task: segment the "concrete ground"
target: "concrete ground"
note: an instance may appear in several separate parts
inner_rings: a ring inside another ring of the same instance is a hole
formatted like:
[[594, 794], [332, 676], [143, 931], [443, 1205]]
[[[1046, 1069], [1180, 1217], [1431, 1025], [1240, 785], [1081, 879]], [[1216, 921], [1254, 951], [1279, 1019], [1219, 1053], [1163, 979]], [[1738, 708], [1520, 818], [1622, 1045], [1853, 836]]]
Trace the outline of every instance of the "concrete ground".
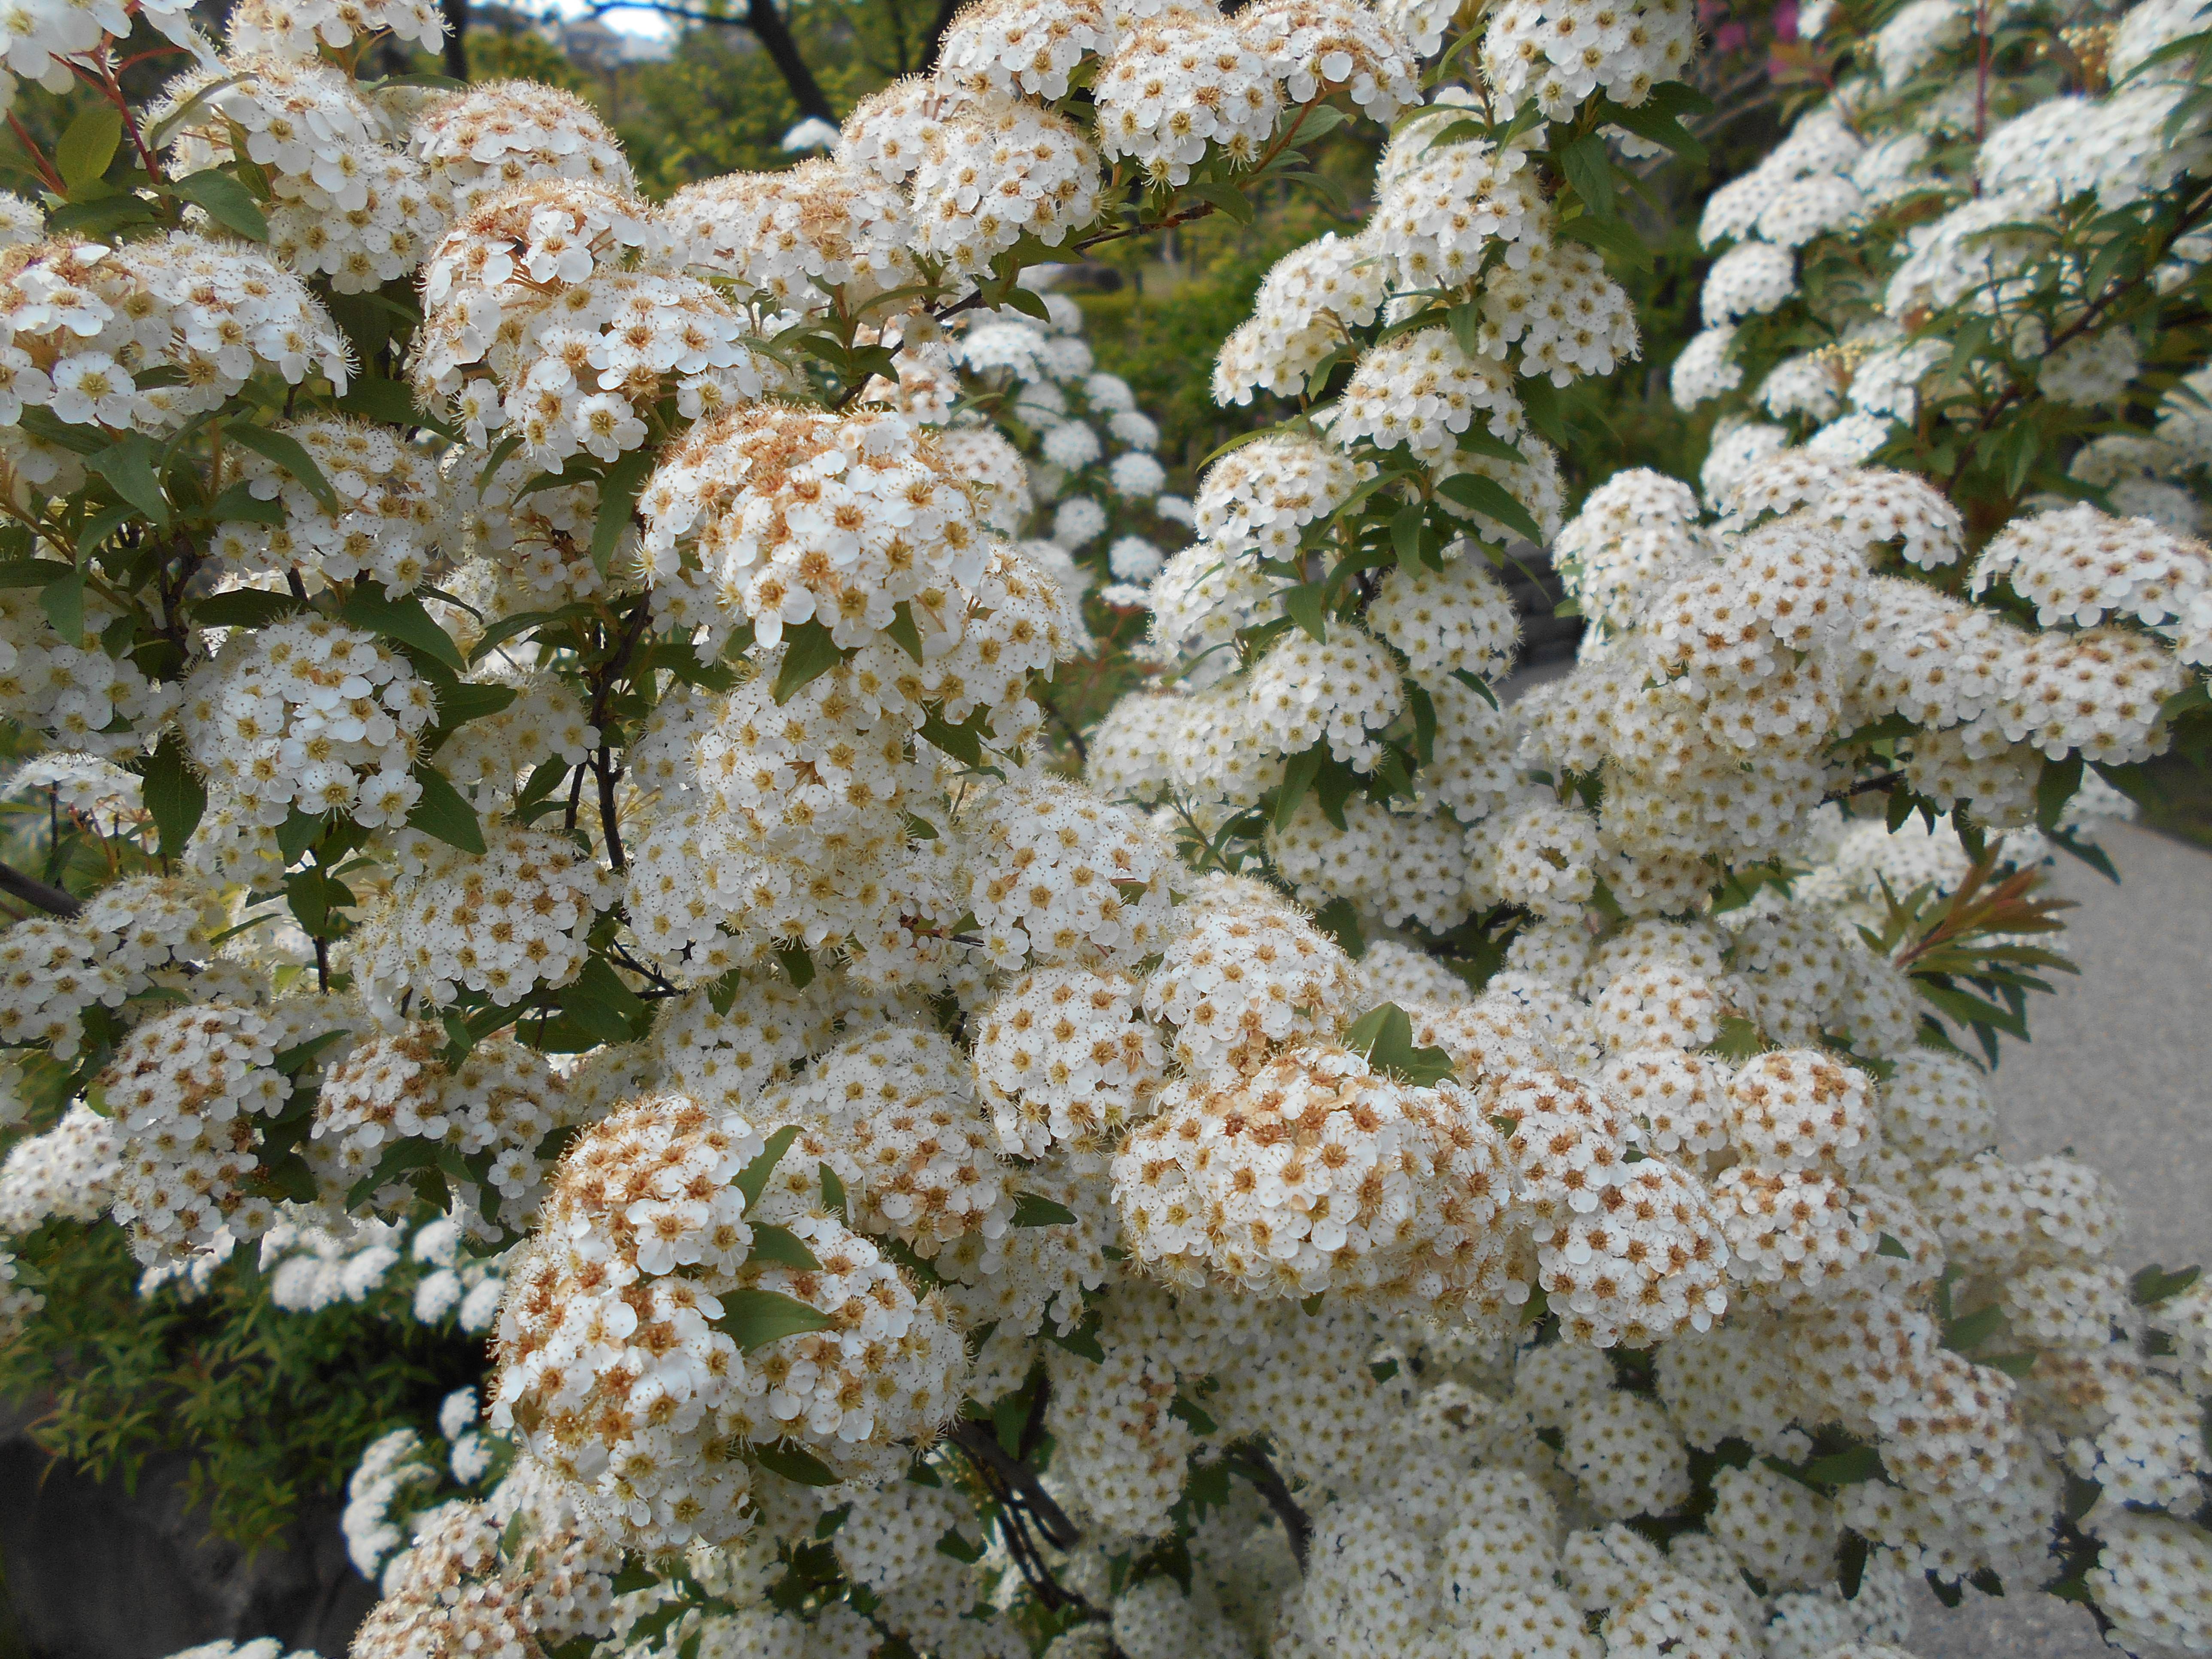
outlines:
[[[2031, 1045], [2008, 1046], [1995, 1080], [2004, 1155], [2015, 1160], [2067, 1150], [2100, 1170], [2126, 1211], [2120, 1259], [2131, 1268], [2154, 1261], [2171, 1267], [2212, 1261], [2212, 856], [2146, 831], [2126, 826], [2106, 832], [2104, 843], [2124, 880], [2118, 886], [2062, 854], [2056, 884], [2081, 907], [2069, 915], [2069, 947], [2082, 973], [2062, 977], [2056, 995], [2030, 1005]], [[2085, 1609], [2037, 1595], [1992, 1601], [1971, 1591], [1955, 1613], [1929, 1598], [1909, 1644], [1923, 1659], [2088, 1659], [2117, 1651], [2103, 1646]]]

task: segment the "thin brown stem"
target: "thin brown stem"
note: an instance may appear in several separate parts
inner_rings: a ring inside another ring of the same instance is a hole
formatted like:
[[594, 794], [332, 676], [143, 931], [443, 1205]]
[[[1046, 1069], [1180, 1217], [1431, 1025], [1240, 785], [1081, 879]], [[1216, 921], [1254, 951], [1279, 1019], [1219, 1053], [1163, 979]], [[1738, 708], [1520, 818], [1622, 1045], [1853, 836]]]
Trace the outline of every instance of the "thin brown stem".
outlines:
[[10, 111], [7, 117], [9, 127], [40, 174], [43, 183], [57, 196], [66, 198], [69, 188], [17, 116]]
[[589, 762], [597, 779], [597, 791], [603, 838], [611, 869], [617, 875], [626, 868], [626, 858], [619, 831], [616, 791], [623, 769], [613, 764], [611, 749], [602, 744]]
[[1005, 1452], [988, 1423], [960, 1417], [946, 1430], [945, 1437], [979, 1470], [1005, 1486], [1008, 1504], [1023, 1510], [1034, 1520], [1045, 1541], [1059, 1550], [1069, 1549], [1080, 1540], [1081, 1532], [1042, 1485], [1035, 1469]]
[[1308, 1565], [1312, 1529], [1310, 1518], [1297, 1503], [1263, 1447], [1255, 1442], [1245, 1442], [1231, 1451], [1231, 1466], [1251, 1481], [1281, 1523], [1295, 1559], [1303, 1573]]
[[64, 918], [75, 917], [82, 908], [82, 902], [63, 890], [0, 862], [0, 890], [51, 915]]
[[1826, 793], [1822, 798], [1822, 804], [1836, 803], [1863, 794], [1891, 792], [1905, 780], [1903, 772], [1890, 772], [1871, 778], [1862, 780], [1849, 786]]

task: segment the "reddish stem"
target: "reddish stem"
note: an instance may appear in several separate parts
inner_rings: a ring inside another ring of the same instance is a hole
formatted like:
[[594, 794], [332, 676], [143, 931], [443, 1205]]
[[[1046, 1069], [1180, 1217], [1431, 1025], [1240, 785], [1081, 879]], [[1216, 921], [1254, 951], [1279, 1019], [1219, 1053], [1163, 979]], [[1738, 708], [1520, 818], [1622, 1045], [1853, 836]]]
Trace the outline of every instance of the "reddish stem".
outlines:
[[9, 127], [37, 168], [44, 183], [57, 196], [66, 197], [67, 186], [15, 114], [11, 111], [7, 117]]

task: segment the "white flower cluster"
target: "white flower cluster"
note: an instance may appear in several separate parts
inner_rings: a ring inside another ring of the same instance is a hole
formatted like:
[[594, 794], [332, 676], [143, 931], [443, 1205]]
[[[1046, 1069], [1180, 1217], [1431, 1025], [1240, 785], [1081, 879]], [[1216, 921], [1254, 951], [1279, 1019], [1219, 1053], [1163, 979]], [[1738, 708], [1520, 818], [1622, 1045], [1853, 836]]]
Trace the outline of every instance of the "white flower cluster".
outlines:
[[[1610, 119], [1672, 120], [1694, 40], [1686, 1], [1508, 0], [1441, 91], [1393, 136], [1366, 227], [1299, 249], [1264, 283], [1214, 384], [1314, 404], [1164, 495], [1159, 432], [1048, 279], [1016, 289], [1036, 248], [1283, 149], [1328, 96], [1387, 124], [1455, 21], [1431, 3], [1261, 0], [1233, 15], [1162, 0], [983, 0], [951, 21], [939, 70], [868, 97], [832, 155], [654, 204], [568, 94], [513, 83], [371, 100], [347, 77], [380, 34], [436, 39], [434, 14], [250, 0], [228, 46], [174, 89], [180, 167], [262, 170], [279, 262], [191, 231], [0, 253], [15, 497], [56, 536], [136, 475], [51, 433], [163, 464], [177, 508], [222, 500], [207, 559], [31, 543], [94, 578], [0, 587], [0, 698], [76, 756], [21, 776], [100, 829], [118, 872], [174, 857], [244, 891], [149, 874], [0, 934], [0, 1033], [21, 1056], [0, 1239], [106, 1212], [187, 1293], [257, 1237], [270, 1305], [497, 1333], [490, 1371], [356, 1476], [346, 1534], [382, 1592], [360, 1658], [641, 1652], [1895, 1659], [1913, 1578], [2040, 1583], [2063, 1539], [2124, 1644], [2202, 1646], [2212, 1299], [2118, 1264], [2120, 1218], [2095, 1173], [2068, 1156], [2012, 1162], [1984, 1072], [1929, 1045], [1987, 964], [2045, 962], [2035, 869], [2165, 744], [2212, 653], [2203, 546], [2137, 511], [1962, 512], [1930, 483], [1863, 464], [1936, 414], [1928, 307], [1977, 307], [2070, 409], [2139, 414], [2176, 360], [2148, 331], [2015, 326], [2050, 239], [2000, 215], [2057, 223], [2169, 189], [2199, 152], [2136, 154], [2186, 88], [1972, 125], [1958, 85], [1913, 153], [1810, 113], [1708, 213], [1713, 325], [1677, 385], [1736, 382], [1793, 325], [1799, 252], [1932, 195], [1834, 345], [1759, 368], [1771, 422], [1722, 429], [1703, 483], [1630, 470], [1564, 524], [1564, 462], [1536, 433], [1576, 377], [1611, 374], [1639, 349], [1626, 296], [1566, 208], [1594, 204], [1563, 157]], [[332, 413], [346, 349], [297, 277], [335, 290], [420, 276], [424, 316], [405, 369], [428, 419]], [[1501, 704], [1519, 622], [1497, 570], [1540, 539], [1594, 626], [1566, 675]], [[2212, 461], [2181, 394], [2081, 464], [2146, 485]], [[1909, 9], [1866, 50], [1903, 85], [1963, 49], [1957, 12]], [[94, 48], [128, 12], [15, 31], [18, 73]], [[38, 1333], [50, 1284], [0, 1249], [0, 1334]], [[1143, 604], [1149, 679], [1126, 672], [1127, 617], [1066, 697], [1044, 682]], [[2142, 65], [2185, 16], [2165, 0], [2112, 34], [2110, 61]], [[1091, 689], [1129, 689], [1086, 738], [1073, 710]], [[2090, 156], [2054, 143], [2063, 114], [2110, 136]]]
[[436, 248], [424, 271], [425, 317], [410, 367], [417, 395], [446, 409], [474, 443], [502, 428], [520, 436], [533, 460], [555, 467], [581, 452], [608, 463], [647, 442], [651, 421], [708, 418], [760, 393], [764, 384], [748, 321], [715, 286], [678, 270], [684, 242], [681, 222], [603, 184], [551, 176], [479, 197]]
[[64, 423], [167, 434], [217, 408], [257, 373], [275, 374], [292, 386], [319, 374], [342, 390], [351, 374], [351, 348], [306, 286], [248, 246], [179, 231], [164, 239], [116, 247], [68, 238], [9, 249], [0, 261], [0, 461], [27, 482], [65, 490], [82, 476], [75, 456], [29, 438], [17, 424], [24, 408], [42, 408]]
[[276, 1026], [256, 1011], [215, 1005], [161, 1016], [131, 1034], [97, 1085], [123, 1137], [112, 1210], [117, 1220], [129, 1230], [135, 1255], [148, 1264], [211, 1244], [220, 1231], [246, 1239], [265, 1230], [274, 1216], [267, 1200], [249, 1194], [246, 1185], [258, 1167], [252, 1119], [282, 1110], [290, 1093], [289, 1081], [274, 1066]]
[[1510, 108], [1532, 99], [1548, 118], [1566, 119], [1597, 89], [1626, 107], [1644, 103], [1656, 83], [1677, 79], [1695, 52], [1697, 21], [1694, 8], [1681, 0], [1644, 0], [1621, 6], [1589, 0], [1512, 0], [1492, 17], [1480, 47], [1485, 78]]
[[435, 694], [398, 650], [368, 633], [316, 616], [239, 633], [187, 680], [179, 719], [187, 752], [209, 781], [211, 820], [192, 847], [194, 856], [213, 867], [252, 870], [258, 860], [282, 863], [274, 833], [292, 812], [351, 811], [362, 823], [399, 828], [422, 794], [411, 773], [421, 738], [435, 715]]
[[306, 483], [260, 454], [248, 450], [240, 459], [240, 479], [255, 501], [277, 504], [283, 521], [234, 520], [217, 533], [216, 555], [241, 575], [282, 577], [290, 571], [313, 572], [328, 580], [374, 577], [390, 596], [410, 592], [423, 582], [450, 537], [447, 501], [440, 471], [432, 459], [405, 446], [390, 428], [358, 419], [315, 418], [290, 423], [281, 430], [306, 451], [336, 499], [335, 511]]
[[[932, 1431], [952, 1412], [967, 1358], [936, 1297], [917, 1297], [902, 1271], [872, 1243], [825, 1212], [812, 1169], [750, 1206], [735, 1179], [762, 1145], [745, 1121], [674, 1097], [639, 1100], [588, 1130], [563, 1161], [532, 1252], [514, 1271], [500, 1328], [500, 1374], [490, 1415], [495, 1428], [512, 1428], [587, 1506], [635, 1545], [667, 1549], [699, 1536], [717, 1542], [741, 1533], [750, 1478], [741, 1444], [789, 1438], [852, 1474], [894, 1473], [905, 1462], [892, 1443]], [[761, 1301], [811, 1310], [807, 1322], [780, 1324], [774, 1340], [737, 1341], [720, 1325]], [[772, 1220], [787, 1243], [767, 1252], [757, 1230]]]
[[[177, 77], [148, 113], [167, 139], [172, 167], [183, 174], [232, 163], [241, 136], [244, 158], [262, 169], [275, 196], [268, 216], [270, 250], [283, 267], [307, 276], [325, 275], [337, 293], [367, 293], [412, 274], [453, 219], [453, 205], [415, 156], [383, 141], [384, 123], [343, 73], [319, 58], [313, 33], [298, 51], [296, 25], [271, 27], [266, 52], [247, 46], [234, 33], [231, 56]], [[343, 33], [349, 25], [333, 14], [327, 21]], [[352, 24], [368, 33], [364, 16]]]
[[392, 883], [385, 908], [368, 922], [356, 951], [365, 991], [379, 1005], [396, 1005], [410, 993], [425, 1010], [451, 1004], [460, 989], [483, 993], [497, 1003], [517, 1005], [539, 988], [556, 989], [573, 981], [586, 959], [586, 939], [599, 912], [614, 902], [615, 889], [607, 874], [562, 836], [520, 828], [491, 833], [485, 853], [471, 854], [418, 837], [419, 853]]
[[[1098, 371], [1084, 333], [1085, 313], [1074, 301], [1048, 289], [1042, 296], [1046, 315], [1042, 321], [1006, 308], [963, 316], [941, 350], [902, 352], [897, 404], [916, 420], [940, 424], [939, 453], [956, 474], [981, 489], [985, 522], [1002, 534], [1022, 538], [1020, 550], [1059, 586], [1066, 605], [1062, 623], [1074, 653], [1093, 645], [1080, 617], [1081, 596], [1098, 575], [1091, 549], [1104, 546], [1103, 599], [1116, 607], [1137, 605], [1169, 556], [1159, 544], [1191, 520], [1188, 502], [1163, 492], [1167, 473], [1155, 456], [1161, 432], [1120, 376]], [[982, 426], [975, 414], [956, 415], [941, 391], [949, 386], [995, 412], [999, 425]]]
[[210, 954], [208, 939], [220, 924], [220, 908], [210, 893], [191, 879], [140, 876], [117, 882], [68, 920], [37, 917], [0, 933], [0, 1040], [13, 1045], [39, 1044], [61, 1060], [74, 1059], [82, 1039], [82, 1016], [94, 1006], [113, 1009], [155, 988], [179, 988], [188, 975]]

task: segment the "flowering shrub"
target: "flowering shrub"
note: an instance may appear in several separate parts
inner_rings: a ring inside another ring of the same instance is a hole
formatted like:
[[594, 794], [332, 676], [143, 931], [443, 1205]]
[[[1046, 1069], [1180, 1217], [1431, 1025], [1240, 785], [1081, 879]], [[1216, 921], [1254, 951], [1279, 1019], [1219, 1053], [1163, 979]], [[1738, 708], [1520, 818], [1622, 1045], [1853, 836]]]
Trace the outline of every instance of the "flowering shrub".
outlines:
[[[2019, 517], [1832, 445], [1753, 456], [1687, 484], [1631, 471], [1565, 514], [1559, 393], [1638, 356], [1617, 153], [1692, 149], [1686, 1], [1510, 0], [1466, 36], [1435, 6], [1263, 0], [1237, 13], [987, 0], [954, 20], [938, 72], [865, 100], [829, 157], [645, 202], [587, 109], [529, 86], [433, 93], [357, 76], [375, 35], [435, 36], [430, 14], [259, 15], [142, 113], [109, 67], [135, 12], [70, 15], [8, 61], [92, 86], [0, 270], [20, 421], [0, 435], [5, 708], [100, 830], [116, 879], [85, 899], [15, 876], [44, 910], [0, 941], [21, 1139], [0, 1189], [23, 1226], [116, 1224], [150, 1275], [192, 1277], [257, 1244], [280, 1299], [328, 1300], [411, 1239], [414, 1313], [474, 1328], [499, 1299], [490, 1370], [440, 1409], [447, 1453], [392, 1421], [354, 1477], [349, 1542], [383, 1591], [356, 1654], [890, 1653], [1892, 1654], [1909, 1635], [1911, 1585], [2044, 1588], [2087, 1604], [2131, 1650], [2205, 1647], [2208, 1291], [2191, 1274], [2120, 1269], [2111, 1195], [2073, 1158], [2002, 1161], [1984, 1071], [2063, 959], [2038, 873], [2053, 843], [2082, 851], [2199, 685], [2206, 550], [2081, 509]], [[1149, 610], [1148, 678], [1064, 756], [1042, 699], [1086, 636], [1071, 552], [1103, 534], [1098, 495], [1159, 504], [1145, 428], [1024, 268], [1216, 212], [1308, 171], [1297, 146], [1351, 120], [1389, 129], [1367, 222], [1289, 254], [1216, 365], [1224, 404], [1269, 391], [1298, 411], [1212, 460], [1173, 557], [1106, 552], [1119, 599]], [[1572, 673], [1500, 706], [1518, 626], [1496, 574], [1512, 538], [1555, 542], [1592, 629]], [[1708, 294], [1716, 316], [1771, 313], [1801, 245], [1838, 223], [1824, 196], [1781, 214]], [[27, 1255], [3, 1291], [23, 1342], [63, 1290]], [[1018, 538], [1037, 482], [1058, 500], [1049, 552]]]

